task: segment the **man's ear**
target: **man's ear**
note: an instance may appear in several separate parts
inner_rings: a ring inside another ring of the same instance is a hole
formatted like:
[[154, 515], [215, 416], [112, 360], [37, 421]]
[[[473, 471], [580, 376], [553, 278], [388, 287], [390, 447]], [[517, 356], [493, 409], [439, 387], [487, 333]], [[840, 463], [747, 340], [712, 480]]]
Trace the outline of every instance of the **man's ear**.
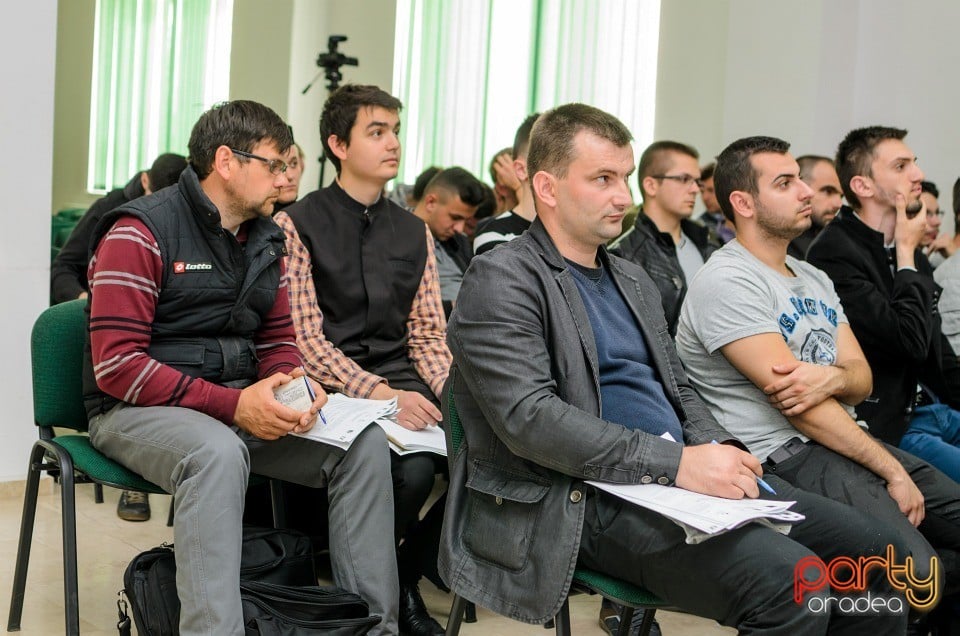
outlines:
[[140, 182], [145, 194], [151, 194], [152, 190], [150, 186], [149, 176], [147, 171], [142, 171], [140, 174]]
[[331, 134], [327, 140], [328, 145], [335, 156], [341, 161], [345, 160], [349, 143], [340, 139], [337, 135]]
[[743, 191], [733, 191], [730, 195], [729, 199], [735, 215], [750, 218], [755, 214], [754, 198], [750, 193]]
[[870, 198], [876, 195], [876, 191], [874, 185], [873, 180], [868, 177], [857, 175], [850, 179], [850, 187], [858, 199]]
[[655, 196], [660, 183], [658, 180], [651, 176], [646, 176], [642, 181], [642, 186], [641, 188], [647, 197], [651, 197]]
[[437, 204], [439, 200], [439, 196], [434, 192], [425, 195], [423, 199], [425, 207], [429, 208], [433, 208]]
[[544, 171], [538, 171], [532, 178], [531, 184], [535, 198], [540, 200], [543, 204], [549, 208], [553, 208], [557, 207], [557, 181], [555, 176]]
[[228, 180], [233, 171], [233, 167], [230, 160], [234, 157], [234, 154], [227, 145], [222, 145], [217, 148], [215, 152], [211, 171], [219, 174], [224, 180]]
[[514, 159], [513, 164], [514, 170], [519, 181], [523, 182], [528, 179], [527, 165], [525, 160], [521, 159]]

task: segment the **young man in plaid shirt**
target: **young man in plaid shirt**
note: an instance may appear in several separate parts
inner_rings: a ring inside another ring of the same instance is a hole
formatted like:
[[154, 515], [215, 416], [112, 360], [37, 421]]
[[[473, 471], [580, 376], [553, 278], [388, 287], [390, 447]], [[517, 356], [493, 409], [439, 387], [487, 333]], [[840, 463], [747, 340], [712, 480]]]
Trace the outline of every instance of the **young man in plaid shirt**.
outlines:
[[[445, 323], [432, 240], [424, 222], [381, 195], [385, 184], [397, 174], [400, 157], [400, 101], [375, 86], [346, 85], [331, 95], [324, 108], [320, 124], [326, 155], [337, 169], [337, 179], [329, 187], [313, 192], [274, 217], [286, 234], [291, 311], [307, 372], [329, 390], [356, 397], [398, 400], [400, 424], [415, 431], [440, 422], [439, 397], [451, 360], [445, 341]], [[441, 500], [421, 522], [418, 515], [433, 487], [435, 473], [444, 467], [431, 454], [391, 455], [395, 496], [396, 532], [400, 578], [400, 632], [418, 636], [444, 633], [439, 624], [427, 614], [417, 587], [421, 575], [435, 572], [443, 504]]]

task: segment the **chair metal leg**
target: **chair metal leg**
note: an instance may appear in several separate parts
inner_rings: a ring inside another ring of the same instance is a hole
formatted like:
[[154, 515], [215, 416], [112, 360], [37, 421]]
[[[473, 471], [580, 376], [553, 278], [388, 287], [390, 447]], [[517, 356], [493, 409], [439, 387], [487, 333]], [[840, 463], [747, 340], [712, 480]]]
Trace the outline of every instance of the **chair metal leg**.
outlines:
[[453, 600], [445, 632], [445, 636], [458, 636], [465, 608], [468, 603], [462, 596], [455, 594]]
[[171, 496], [170, 505], [166, 526], [169, 527], [173, 527], [174, 521], [175, 500], [175, 496]]
[[638, 636], [648, 636], [654, 622], [656, 611], [654, 607], [649, 607], [644, 610], [644, 615], [639, 629]]
[[564, 599], [564, 602], [559, 612], [555, 618], [557, 636], [571, 636], [571, 628], [569, 610], [569, 597]]
[[476, 605], [472, 602], [467, 601], [465, 609], [465, 615], [464, 622], [469, 623], [477, 623]]
[[630, 632], [631, 624], [635, 611], [633, 607], [622, 605], [619, 614], [619, 626], [617, 632], [617, 636], [629, 636]]
[[271, 504], [274, 528], [280, 529], [286, 527], [287, 521], [285, 509], [285, 497], [282, 485], [282, 480], [276, 479], [270, 479], [269, 483], [271, 499]]
[[45, 450], [40, 444], [34, 444], [29, 461], [21, 524], [10, 609], [8, 618], [7, 631], [19, 631], [21, 620], [24, 600], [25, 588], [35, 517], [40, 475], [40, 465], [43, 461]]
[[99, 504], [103, 503], [104, 499], [103, 492], [103, 488], [102, 484], [96, 483], [95, 482], [94, 487], [95, 503]]
[[62, 516], [62, 531], [64, 570], [64, 585], [66, 632], [67, 636], [79, 636], [79, 605], [76, 526], [75, 485], [72, 458], [66, 453], [58, 453], [62, 474], [61, 498]]

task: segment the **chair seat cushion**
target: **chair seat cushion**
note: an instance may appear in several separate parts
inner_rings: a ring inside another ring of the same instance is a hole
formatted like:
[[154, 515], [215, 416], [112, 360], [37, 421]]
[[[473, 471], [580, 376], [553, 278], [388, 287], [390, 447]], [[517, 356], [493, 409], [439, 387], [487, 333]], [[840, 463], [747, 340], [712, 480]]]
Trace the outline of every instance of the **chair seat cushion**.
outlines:
[[636, 608], [643, 607], [666, 607], [668, 604], [646, 590], [619, 579], [614, 578], [596, 571], [581, 567], [577, 567], [574, 573], [573, 580], [574, 585], [586, 587], [622, 605], [628, 605]]
[[60, 435], [51, 440], [70, 454], [76, 469], [89, 477], [94, 481], [119, 488], [140, 491], [153, 494], [165, 494], [164, 490], [104, 455], [93, 447], [88, 436], [84, 435]]

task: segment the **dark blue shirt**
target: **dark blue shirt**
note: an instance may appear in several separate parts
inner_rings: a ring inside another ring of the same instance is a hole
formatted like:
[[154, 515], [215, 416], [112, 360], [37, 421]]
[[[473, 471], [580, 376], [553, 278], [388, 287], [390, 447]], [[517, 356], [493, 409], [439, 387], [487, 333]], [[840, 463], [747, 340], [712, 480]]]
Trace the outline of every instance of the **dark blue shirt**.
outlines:
[[682, 442], [682, 430], [677, 414], [667, 398], [659, 375], [651, 363], [646, 341], [640, 328], [606, 268], [586, 268], [568, 261], [570, 271], [579, 290], [590, 321], [598, 353], [601, 412], [602, 419], [659, 436], [668, 431], [676, 442]]

